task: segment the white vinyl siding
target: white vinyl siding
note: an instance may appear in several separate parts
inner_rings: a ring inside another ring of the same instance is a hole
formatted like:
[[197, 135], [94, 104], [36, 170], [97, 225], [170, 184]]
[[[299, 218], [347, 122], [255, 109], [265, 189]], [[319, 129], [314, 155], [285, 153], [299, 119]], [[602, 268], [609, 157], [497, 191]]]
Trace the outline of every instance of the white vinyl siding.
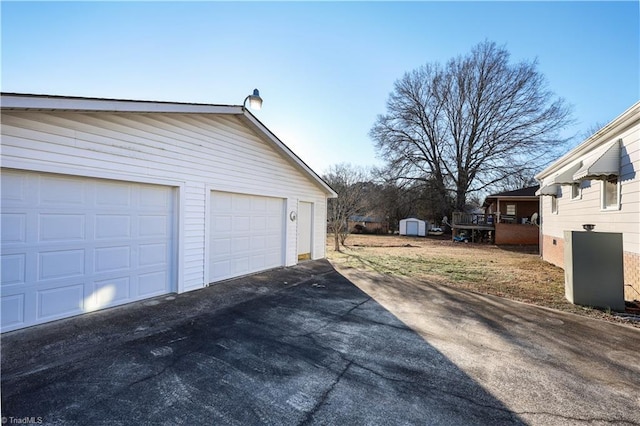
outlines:
[[[624, 251], [634, 253], [640, 253], [640, 124], [637, 123], [616, 137], [622, 140], [621, 145], [620, 174], [618, 178], [619, 206], [612, 209], [603, 209], [603, 185], [601, 180], [583, 181], [580, 200], [572, 200], [568, 197], [561, 197], [557, 199], [558, 207], [558, 215], [551, 214], [552, 196], [541, 196], [542, 226], [542, 234], [561, 239], [565, 230], [581, 231], [584, 223], [592, 223], [596, 225], [595, 232], [623, 232]], [[562, 192], [570, 190], [570, 185], [563, 185]]]
[[[169, 185], [179, 187], [179, 292], [199, 288], [205, 285], [205, 227], [208, 198], [211, 190], [263, 195], [286, 199], [287, 212], [296, 208], [299, 199], [315, 203], [314, 214], [315, 237], [312, 258], [324, 258], [326, 211], [326, 192], [264, 139], [251, 130], [235, 115], [152, 113], [20, 112], [2, 111], [2, 167], [23, 169]], [[286, 266], [297, 263], [295, 222], [286, 221]]]

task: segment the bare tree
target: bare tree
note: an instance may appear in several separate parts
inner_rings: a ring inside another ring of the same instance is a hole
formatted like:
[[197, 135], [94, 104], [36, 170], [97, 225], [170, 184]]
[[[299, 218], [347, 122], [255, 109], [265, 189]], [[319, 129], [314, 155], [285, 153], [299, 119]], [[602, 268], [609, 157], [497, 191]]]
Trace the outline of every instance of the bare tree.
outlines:
[[386, 218], [392, 230], [399, 230], [399, 220], [410, 217], [416, 217], [439, 223], [443, 216], [450, 215], [453, 203], [451, 199], [442, 199], [437, 189], [440, 185], [432, 179], [426, 179], [422, 181], [395, 179], [395, 171], [386, 169], [375, 169], [374, 174], [377, 181], [377, 191], [371, 196], [372, 205], [381, 216]]
[[559, 131], [570, 123], [570, 110], [562, 99], [555, 99], [553, 93], [547, 90], [544, 78], [537, 70], [537, 62], [523, 62], [510, 65], [508, 51], [492, 42], [485, 41], [474, 47], [468, 56], [451, 59], [444, 67], [437, 63], [428, 64], [406, 74], [396, 83], [387, 103], [387, 113], [378, 117], [370, 133], [380, 154], [399, 179], [432, 182], [442, 201], [453, 196], [455, 209], [463, 210], [468, 194], [481, 191], [494, 186], [514, 174], [529, 175], [539, 170], [548, 158], [565, 145], [566, 140], [559, 137]]
[[328, 200], [328, 208], [327, 217], [329, 230], [334, 236], [334, 247], [335, 251], [340, 251], [340, 244], [344, 245], [346, 239], [349, 234], [348, 221], [349, 217], [354, 215], [361, 214], [366, 211], [368, 203], [368, 194], [370, 190], [369, 174], [364, 169], [356, 167], [346, 163], [341, 163], [330, 167], [327, 172], [323, 175], [323, 179], [339, 194], [337, 198]]

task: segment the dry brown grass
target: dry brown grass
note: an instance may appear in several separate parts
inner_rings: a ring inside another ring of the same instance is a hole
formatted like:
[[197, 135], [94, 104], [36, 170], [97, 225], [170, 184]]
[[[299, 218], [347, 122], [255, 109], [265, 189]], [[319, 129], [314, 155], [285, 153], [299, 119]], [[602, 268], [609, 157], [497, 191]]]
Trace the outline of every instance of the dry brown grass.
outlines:
[[587, 316], [619, 322], [627, 322], [612, 314], [595, 309], [571, 304], [564, 298], [564, 270], [542, 260], [534, 247], [499, 247], [494, 245], [452, 242], [448, 237], [413, 237], [362, 235], [353, 234], [346, 240], [347, 245], [340, 253], [333, 250], [332, 239], [328, 238], [327, 257], [336, 267], [345, 267], [413, 278], [430, 282], [498, 296]]

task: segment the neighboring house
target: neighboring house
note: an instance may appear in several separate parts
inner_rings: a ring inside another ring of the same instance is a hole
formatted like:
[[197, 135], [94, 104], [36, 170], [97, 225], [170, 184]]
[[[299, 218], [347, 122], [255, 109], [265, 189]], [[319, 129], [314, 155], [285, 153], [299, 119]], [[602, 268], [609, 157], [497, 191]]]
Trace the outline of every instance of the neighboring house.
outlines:
[[625, 298], [629, 300], [640, 299], [640, 101], [536, 176], [541, 183], [539, 192], [541, 196], [541, 249], [543, 259], [560, 267], [564, 267], [564, 231], [583, 231], [583, 224], [595, 224], [595, 231], [622, 233], [623, 243]]
[[535, 194], [540, 186], [534, 186], [515, 190], [498, 193], [487, 196], [483, 204], [483, 212], [453, 212], [451, 225], [454, 240], [462, 234], [467, 239], [473, 241], [487, 241], [499, 245], [537, 245], [539, 240], [539, 231], [536, 219], [539, 209], [539, 197]]
[[494, 214], [496, 218], [495, 223], [495, 244], [509, 244], [538, 245], [539, 241], [539, 229], [536, 222], [539, 215], [539, 198], [535, 193], [540, 187], [537, 185], [516, 190], [503, 192], [487, 196], [483, 204], [486, 214]]
[[243, 106], [232, 106], [16, 94], [2, 94], [2, 200], [2, 332], [173, 292], [179, 293], [199, 289], [215, 282], [276, 267], [295, 265], [300, 259], [325, 257], [326, 199], [337, 195], [331, 188]]
[[387, 234], [389, 229], [388, 222], [378, 217], [366, 216], [359, 216], [355, 215], [348, 218], [348, 228], [349, 232], [354, 233], [381, 234]]

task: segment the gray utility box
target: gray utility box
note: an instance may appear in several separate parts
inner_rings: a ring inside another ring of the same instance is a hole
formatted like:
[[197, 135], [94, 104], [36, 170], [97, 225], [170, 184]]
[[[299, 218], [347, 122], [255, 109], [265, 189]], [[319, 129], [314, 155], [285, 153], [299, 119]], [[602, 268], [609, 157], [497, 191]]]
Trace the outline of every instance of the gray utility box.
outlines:
[[624, 294], [623, 244], [622, 233], [564, 231], [565, 297], [574, 304], [606, 308], [616, 311], [625, 311]]

